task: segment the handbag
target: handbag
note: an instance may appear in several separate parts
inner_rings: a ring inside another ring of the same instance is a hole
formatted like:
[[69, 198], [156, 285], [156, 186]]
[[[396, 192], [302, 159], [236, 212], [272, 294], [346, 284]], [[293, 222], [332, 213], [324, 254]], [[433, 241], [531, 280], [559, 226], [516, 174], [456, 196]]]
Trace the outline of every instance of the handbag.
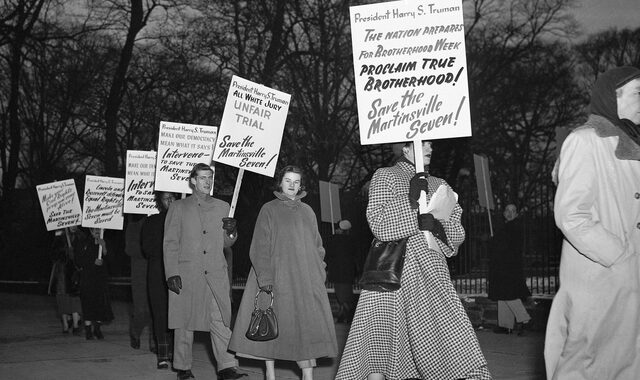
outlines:
[[263, 310], [258, 307], [258, 299], [261, 292], [267, 292], [261, 289], [260, 289], [255, 297], [254, 304], [254, 310], [252, 313], [247, 331], [245, 335], [249, 340], [256, 341], [266, 341], [275, 339], [278, 335], [278, 325], [276, 316], [273, 307], [274, 296], [273, 292], [268, 292], [272, 298], [269, 306]]
[[371, 291], [386, 292], [394, 291], [400, 289], [402, 271], [404, 263], [406, 248], [408, 237], [393, 241], [381, 241], [376, 238], [374, 238], [371, 244], [368, 255], [363, 266], [363, 273], [359, 282], [362, 289]]

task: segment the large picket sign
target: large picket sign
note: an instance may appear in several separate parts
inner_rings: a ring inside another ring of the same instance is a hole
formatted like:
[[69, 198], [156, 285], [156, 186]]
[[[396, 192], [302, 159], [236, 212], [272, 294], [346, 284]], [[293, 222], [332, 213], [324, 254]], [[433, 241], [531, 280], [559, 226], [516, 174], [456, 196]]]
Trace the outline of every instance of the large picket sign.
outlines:
[[471, 132], [462, 5], [461, 0], [433, 0], [428, 2], [396, 1], [350, 7], [353, 54], [361, 145], [470, 136]]
[[120, 178], [87, 175], [85, 181], [82, 226], [92, 228], [110, 229], [123, 230], [123, 207], [124, 179]]
[[37, 191], [47, 231], [51, 231], [81, 224], [82, 214], [80, 203], [74, 180], [70, 179], [67, 180], [44, 184], [36, 186]]
[[192, 191], [189, 185], [189, 173], [197, 163], [211, 164], [213, 149], [219, 129], [214, 126], [198, 125], [161, 121], [159, 132], [158, 151], [156, 162], [155, 190], [182, 193], [191, 193]]
[[159, 213], [155, 203], [154, 192], [156, 156], [156, 152], [152, 151], [127, 150], [125, 177], [124, 202], [124, 213], [143, 214], [149, 215]]
[[283, 133], [291, 97], [290, 95], [233, 75], [220, 127], [219, 136], [216, 145], [213, 160], [219, 162], [245, 170], [272, 177], [275, 172]]

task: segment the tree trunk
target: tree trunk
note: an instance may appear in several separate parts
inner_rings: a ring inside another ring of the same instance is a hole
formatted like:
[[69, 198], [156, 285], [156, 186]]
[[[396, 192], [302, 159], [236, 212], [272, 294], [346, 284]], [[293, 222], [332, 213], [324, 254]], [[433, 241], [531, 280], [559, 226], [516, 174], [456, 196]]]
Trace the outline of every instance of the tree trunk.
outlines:
[[124, 46], [123, 46], [110, 90], [106, 105], [105, 118], [105, 175], [112, 176], [117, 176], [119, 171], [118, 161], [119, 153], [117, 147], [117, 136], [118, 114], [124, 92], [126, 80], [126, 75], [132, 56], [136, 37], [138, 33], [144, 26], [144, 22], [142, 0], [131, 0], [131, 18]]

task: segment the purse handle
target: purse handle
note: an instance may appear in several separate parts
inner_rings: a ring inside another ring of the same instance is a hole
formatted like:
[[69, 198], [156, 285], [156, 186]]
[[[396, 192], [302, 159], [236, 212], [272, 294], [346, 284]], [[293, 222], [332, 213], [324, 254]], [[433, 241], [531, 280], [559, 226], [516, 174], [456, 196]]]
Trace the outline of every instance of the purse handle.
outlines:
[[256, 295], [254, 301], [254, 309], [257, 310], [258, 310], [258, 298], [261, 292], [264, 292], [270, 294], [271, 298], [269, 308], [273, 306], [274, 296], [273, 291], [269, 292], [266, 291], [260, 288]]

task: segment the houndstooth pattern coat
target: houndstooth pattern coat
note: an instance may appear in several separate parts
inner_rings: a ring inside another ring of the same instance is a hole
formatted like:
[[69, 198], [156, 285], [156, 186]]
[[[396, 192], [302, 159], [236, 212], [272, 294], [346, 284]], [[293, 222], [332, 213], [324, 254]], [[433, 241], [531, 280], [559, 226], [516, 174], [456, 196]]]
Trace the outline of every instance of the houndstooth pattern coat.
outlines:
[[[372, 179], [367, 210], [367, 218], [373, 234], [380, 240], [389, 241], [409, 236], [400, 290], [393, 292], [380, 293], [362, 290], [336, 378], [338, 380], [361, 380], [371, 373], [383, 373], [387, 380], [415, 378], [440, 380], [465, 378], [482, 379], [491, 379], [474, 331], [450, 279], [446, 258], [457, 254], [457, 248], [464, 241], [465, 233], [460, 221], [462, 210], [460, 206], [456, 205], [448, 221], [440, 220], [448, 238], [446, 242], [437, 241], [442, 254], [430, 248], [424, 235], [418, 228], [417, 211], [411, 209], [408, 198], [409, 182], [415, 171], [413, 165], [401, 160], [392, 167], [377, 170]], [[429, 199], [440, 185], [448, 185], [444, 180], [430, 176], [428, 180]]]

